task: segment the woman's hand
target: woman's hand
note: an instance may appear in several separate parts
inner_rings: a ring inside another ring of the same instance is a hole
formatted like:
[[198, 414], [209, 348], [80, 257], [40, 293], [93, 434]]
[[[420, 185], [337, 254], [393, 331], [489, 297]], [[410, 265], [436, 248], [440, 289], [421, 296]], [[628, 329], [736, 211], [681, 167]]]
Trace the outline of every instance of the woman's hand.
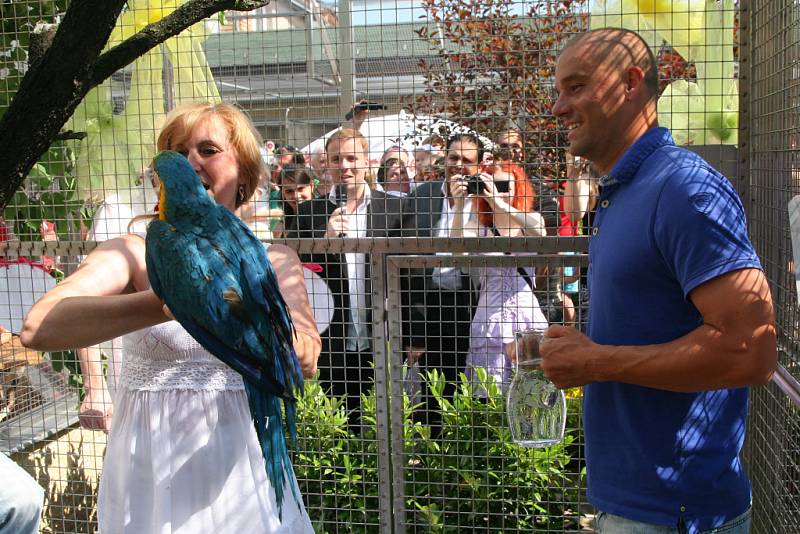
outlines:
[[293, 345], [299, 361], [304, 378], [313, 378], [317, 370], [317, 360], [321, 350], [321, 341], [318, 334], [312, 334], [295, 329], [295, 333]]
[[175, 318], [168, 306], [164, 303], [162, 306], [162, 310], [165, 316], [170, 320], [175, 320]]
[[321, 349], [321, 341], [314, 318], [313, 312], [309, 303], [307, 289], [304, 279], [303, 268], [295, 251], [284, 245], [274, 244], [268, 248], [268, 256], [278, 278], [279, 287], [288, 307], [294, 327], [295, 334], [293, 345], [304, 376], [311, 379], [316, 372], [317, 362]]
[[507, 213], [509, 204], [508, 201], [510, 197], [510, 193], [500, 193], [496, 186], [492, 175], [485, 173], [481, 173], [480, 176], [484, 186], [480, 194], [484, 198], [488, 201], [493, 210], [500, 208]]
[[104, 384], [102, 387], [95, 389], [87, 389], [86, 394], [81, 404], [79, 412], [79, 422], [81, 427], [90, 430], [97, 430], [107, 433], [111, 430], [111, 426], [113, 411], [113, 405], [107, 388]]

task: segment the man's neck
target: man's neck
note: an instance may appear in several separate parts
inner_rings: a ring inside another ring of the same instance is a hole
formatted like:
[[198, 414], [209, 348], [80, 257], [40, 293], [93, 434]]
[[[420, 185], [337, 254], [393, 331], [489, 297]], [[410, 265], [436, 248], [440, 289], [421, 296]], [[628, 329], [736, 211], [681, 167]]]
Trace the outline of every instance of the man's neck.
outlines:
[[614, 166], [637, 140], [652, 129], [658, 127], [658, 122], [654, 110], [652, 114], [645, 110], [633, 120], [622, 136], [623, 142], [619, 144], [617, 149], [612, 153], [605, 163], [594, 162], [600, 175], [606, 175], [612, 170]]
[[367, 183], [350, 186], [346, 189], [347, 197], [347, 207], [349, 212], [354, 211], [364, 200], [366, 193]]

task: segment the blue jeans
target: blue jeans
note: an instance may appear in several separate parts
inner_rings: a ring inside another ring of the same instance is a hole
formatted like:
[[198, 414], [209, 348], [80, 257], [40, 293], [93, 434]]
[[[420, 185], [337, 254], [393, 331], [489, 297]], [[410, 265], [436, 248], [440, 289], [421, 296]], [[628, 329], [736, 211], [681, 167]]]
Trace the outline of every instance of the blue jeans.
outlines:
[[36, 483], [32, 477], [4, 454], [0, 453], [0, 534], [37, 534], [39, 530], [39, 525], [43, 503], [44, 493], [43, 489]]
[[[684, 534], [688, 531], [683, 526], [675, 527], [649, 524], [628, 519], [603, 512], [598, 512], [595, 521], [595, 534]], [[723, 525], [713, 529], [702, 531], [698, 534], [749, 534], [751, 519], [751, 507], [746, 512]]]

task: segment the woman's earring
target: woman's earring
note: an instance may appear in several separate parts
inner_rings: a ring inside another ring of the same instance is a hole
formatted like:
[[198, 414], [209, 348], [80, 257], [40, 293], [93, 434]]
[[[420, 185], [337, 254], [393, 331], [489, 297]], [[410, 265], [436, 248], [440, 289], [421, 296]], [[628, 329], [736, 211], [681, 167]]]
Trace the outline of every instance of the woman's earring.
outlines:
[[240, 203], [243, 203], [246, 199], [246, 194], [245, 190], [244, 185], [240, 184], [238, 190], [238, 199]]

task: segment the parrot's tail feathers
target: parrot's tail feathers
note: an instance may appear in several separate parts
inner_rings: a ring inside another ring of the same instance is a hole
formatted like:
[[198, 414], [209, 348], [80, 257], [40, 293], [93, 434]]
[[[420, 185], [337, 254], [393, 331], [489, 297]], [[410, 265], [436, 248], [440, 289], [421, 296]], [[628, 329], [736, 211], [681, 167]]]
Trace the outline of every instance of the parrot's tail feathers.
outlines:
[[296, 415], [296, 404], [294, 400], [289, 401], [284, 399], [285, 416], [287, 424], [287, 429], [293, 445], [297, 450], [297, 438]]
[[280, 400], [275, 396], [261, 391], [258, 387], [245, 382], [245, 387], [256, 432], [261, 448], [267, 474], [274, 491], [280, 519], [282, 515], [282, 509], [284, 497], [284, 483], [289, 480], [295, 500], [299, 504], [299, 496], [294, 488], [293, 477], [293, 471], [281, 420]]
[[[241, 268], [245, 278], [250, 286], [252, 295], [258, 295], [257, 302], [266, 309], [267, 324], [259, 330], [262, 336], [262, 346], [272, 355], [270, 371], [278, 382], [284, 386], [285, 390], [292, 391], [300, 387], [303, 382], [302, 372], [294, 348], [294, 329], [288, 307], [281, 293], [276, 273], [265, 254], [263, 270], [257, 270], [243, 258]], [[286, 399], [291, 395], [285, 395]]]
[[291, 389], [298, 387], [302, 382], [302, 373], [293, 346], [294, 328], [288, 308], [279, 288], [277, 277], [272, 267], [270, 263], [266, 267], [266, 275], [262, 279], [262, 288], [265, 295], [270, 312], [270, 318], [272, 325], [272, 330], [276, 338], [273, 342], [280, 350], [279, 354], [291, 381]]

